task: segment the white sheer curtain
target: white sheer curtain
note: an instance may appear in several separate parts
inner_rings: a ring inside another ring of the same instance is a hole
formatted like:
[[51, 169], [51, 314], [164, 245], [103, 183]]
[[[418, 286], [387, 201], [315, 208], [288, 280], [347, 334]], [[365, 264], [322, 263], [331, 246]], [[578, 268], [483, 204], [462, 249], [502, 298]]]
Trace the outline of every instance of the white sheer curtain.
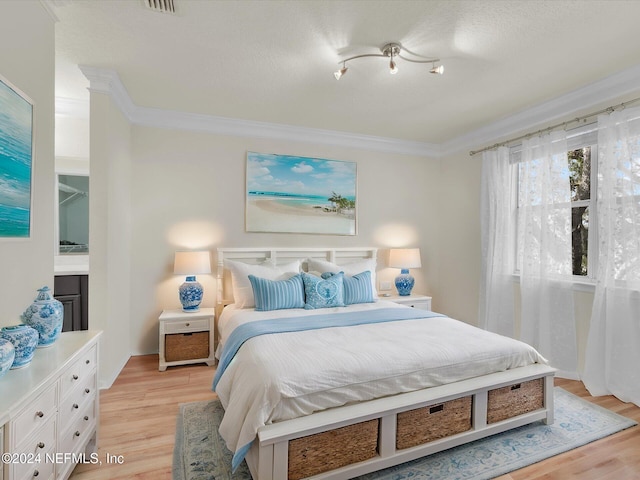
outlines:
[[640, 405], [640, 119], [640, 109], [634, 108], [598, 118], [598, 190], [597, 205], [599, 246], [597, 282], [587, 347], [583, 382], [593, 395], [613, 394], [622, 400]]
[[521, 275], [521, 339], [538, 349], [563, 376], [577, 378], [577, 354], [572, 283], [566, 281], [566, 276], [572, 275], [571, 223], [571, 198], [567, 150], [566, 131], [559, 131], [523, 141], [519, 180], [518, 237], [518, 253]]
[[513, 175], [507, 146], [495, 150], [483, 152], [481, 183], [481, 227], [482, 273], [480, 289], [479, 325], [483, 328], [507, 336], [514, 337], [514, 289], [512, 277], [514, 271], [513, 262], [513, 251], [514, 243], [511, 225], [513, 218], [511, 202], [512, 182]]

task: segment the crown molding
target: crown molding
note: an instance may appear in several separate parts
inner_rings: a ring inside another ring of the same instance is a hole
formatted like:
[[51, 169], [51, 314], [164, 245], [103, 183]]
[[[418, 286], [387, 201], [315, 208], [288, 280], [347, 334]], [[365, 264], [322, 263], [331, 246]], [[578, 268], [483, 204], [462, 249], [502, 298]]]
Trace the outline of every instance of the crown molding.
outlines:
[[143, 107], [137, 107], [131, 118], [132, 123], [139, 125], [161, 128], [173, 128], [194, 131], [201, 131], [215, 134], [261, 138], [300, 142], [315, 143], [342, 147], [421, 156], [438, 156], [439, 146], [425, 143], [382, 137], [295, 126], [209, 115], [197, 114]]
[[40, 0], [40, 3], [53, 21], [55, 22], [53, 23], [57, 23], [59, 22], [59, 18], [56, 13], [55, 10], [53, 0]]
[[420, 142], [304, 127], [247, 120], [211, 115], [198, 114], [137, 106], [133, 102], [117, 73], [112, 70], [86, 66], [78, 66], [90, 83], [89, 91], [109, 95], [125, 116], [132, 124], [151, 127], [197, 131], [225, 135], [264, 138], [300, 142], [317, 143], [341, 147], [420, 156], [438, 157], [440, 150], [439, 145]]
[[101, 93], [110, 96], [116, 105], [127, 119], [131, 122], [136, 109], [138, 108], [131, 99], [124, 85], [115, 71], [108, 69], [79, 65], [80, 70], [90, 82], [88, 90], [93, 93]]
[[441, 144], [441, 156], [454, 155], [467, 150], [476, 149], [519, 135], [528, 130], [536, 130], [554, 122], [568, 121], [575, 117], [577, 113], [593, 108], [606, 102], [614, 102], [627, 95], [639, 91], [640, 85], [640, 64], [632, 67], [555, 98], [514, 114]]
[[526, 131], [541, 128], [548, 124], [570, 118], [576, 113], [639, 91], [640, 81], [640, 64], [563, 95], [524, 110], [440, 144], [421, 142], [335, 131], [209, 115], [191, 113], [137, 106], [133, 102], [117, 73], [113, 70], [86, 66], [78, 67], [90, 82], [89, 91], [109, 95], [131, 124], [160, 128], [198, 131], [223, 135], [265, 138], [297, 142], [305, 142], [382, 152], [440, 158], [459, 154], [465, 151], [498, 142]]

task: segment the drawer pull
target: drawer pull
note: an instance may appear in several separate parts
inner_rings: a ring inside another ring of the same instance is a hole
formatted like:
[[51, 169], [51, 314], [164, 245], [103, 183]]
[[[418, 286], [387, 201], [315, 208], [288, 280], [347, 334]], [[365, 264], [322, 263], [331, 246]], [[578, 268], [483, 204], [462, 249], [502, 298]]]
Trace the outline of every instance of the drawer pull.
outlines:
[[184, 324], [186, 325], [184, 326], [189, 327], [190, 325], [190, 323], [188, 322]]
[[90, 364], [90, 360], [88, 358], [85, 362], [85, 364], [88, 364], [86, 365]]
[[39, 442], [37, 446], [39, 447], [37, 448], [43, 449], [45, 447], [45, 443], [41, 442]]
[[76, 403], [75, 403], [72, 405], [73, 409], [78, 409], [79, 407], [80, 406]]
[[89, 394], [90, 393], [90, 389], [88, 388], [86, 388], [85, 391], [86, 394]]
[[37, 477], [39, 475], [39, 471], [37, 470], [35, 470], [33, 474], [33, 477]]
[[520, 389], [521, 388], [521, 384], [514, 384], [516, 385], [512, 385], [511, 388], [512, 392], [514, 390]]
[[77, 430], [74, 434], [75, 437], [79, 437], [80, 436], [80, 432], [78, 431]]
[[45, 414], [41, 411], [37, 411], [36, 414], [37, 417], [42, 418], [44, 415]]
[[79, 376], [78, 378], [78, 375], [74, 374], [72, 377], [73, 380], [78, 380]]
[[430, 407], [429, 412], [431, 414], [432, 414], [443, 411], [444, 407], [444, 404], [440, 404], [435, 406]]
[[85, 414], [84, 419], [86, 421], [90, 420], [89, 419], [89, 416], [86, 416]]

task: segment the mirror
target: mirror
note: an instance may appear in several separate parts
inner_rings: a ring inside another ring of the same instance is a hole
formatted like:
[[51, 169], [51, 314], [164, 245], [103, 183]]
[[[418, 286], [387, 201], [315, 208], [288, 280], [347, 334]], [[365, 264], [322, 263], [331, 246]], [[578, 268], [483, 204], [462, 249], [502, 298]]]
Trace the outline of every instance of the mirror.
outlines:
[[87, 255], [89, 251], [89, 177], [82, 175], [58, 175], [58, 218], [59, 255], [73, 255], [78, 254]]

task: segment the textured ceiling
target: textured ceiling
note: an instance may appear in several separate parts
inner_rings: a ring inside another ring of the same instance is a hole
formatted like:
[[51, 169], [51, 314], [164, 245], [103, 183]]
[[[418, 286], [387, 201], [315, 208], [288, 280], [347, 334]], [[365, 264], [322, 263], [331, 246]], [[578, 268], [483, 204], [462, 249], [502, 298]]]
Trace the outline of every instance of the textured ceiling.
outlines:
[[[76, 65], [85, 65], [116, 70], [135, 104], [141, 106], [440, 144], [541, 102], [549, 100], [640, 63], [640, 44], [637, 24], [640, 17], [640, 1], [558, 0], [396, 1], [300, 0], [265, 1], [176, 0], [178, 15], [162, 14], [146, 10], [141, 0], [50, 0], [59, 21], [56, 25], [56, 97], [86, 100], [88, 83]], [[428, 74], [430, 66], [399, 61], [399, 74], [392, 76], [383, 58], [367, 58], [353, 61], [346, 76], [337, 82], [332, 75], [341, 59], [361, 53], [375, 53], [387, 42], [396, 42], [421, 55], [441, 58], [446, 70], [442, 76]]]

